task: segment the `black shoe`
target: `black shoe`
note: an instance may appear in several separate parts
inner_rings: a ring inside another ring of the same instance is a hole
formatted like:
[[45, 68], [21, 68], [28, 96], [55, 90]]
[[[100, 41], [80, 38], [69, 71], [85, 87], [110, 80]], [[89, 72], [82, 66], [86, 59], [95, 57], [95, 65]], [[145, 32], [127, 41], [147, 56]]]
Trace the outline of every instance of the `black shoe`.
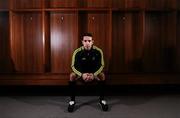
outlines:
[[75, 103], [76, 105], [75, 101], [70, 101], [68, 107], [68, 112], [73, 112], [74, 111]]
[[100, 100], [99, 103], [103, 111], [108, 111], [108, 105], [106, 101], [104, 100]]

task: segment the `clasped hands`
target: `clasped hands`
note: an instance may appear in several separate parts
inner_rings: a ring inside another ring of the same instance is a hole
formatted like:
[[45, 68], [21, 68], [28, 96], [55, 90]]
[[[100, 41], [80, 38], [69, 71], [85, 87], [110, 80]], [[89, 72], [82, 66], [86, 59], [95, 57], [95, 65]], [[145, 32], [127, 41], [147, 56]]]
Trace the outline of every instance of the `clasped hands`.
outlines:
[[93, 73], [83, 73], [82, 75], [82, 79], [86, 82], [90, 82], [94, 80], [94, 78], [95, 78]]

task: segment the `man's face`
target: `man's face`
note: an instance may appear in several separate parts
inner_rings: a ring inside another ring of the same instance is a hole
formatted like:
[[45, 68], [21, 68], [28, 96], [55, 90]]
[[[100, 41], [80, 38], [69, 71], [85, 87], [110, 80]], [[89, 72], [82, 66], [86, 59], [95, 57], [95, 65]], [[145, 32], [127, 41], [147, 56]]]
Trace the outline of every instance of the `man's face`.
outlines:
[[88, 36], [84, 36], [82, 42], [83, 46], [85, 49], [86, 50], [90, 50], [92, 46], [94, 41], [93, 41], [92, 37]]

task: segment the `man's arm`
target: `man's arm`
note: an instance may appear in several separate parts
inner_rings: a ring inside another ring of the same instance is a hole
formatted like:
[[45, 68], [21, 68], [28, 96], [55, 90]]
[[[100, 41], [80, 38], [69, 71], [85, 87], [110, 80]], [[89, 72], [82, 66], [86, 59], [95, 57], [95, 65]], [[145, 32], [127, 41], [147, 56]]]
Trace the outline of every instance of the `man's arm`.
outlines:
[[104, 58], [103, 53], [101, 49], [97, 47], [95, 47], [100, 53], [100, 63], [99, 61], [100, 65], [100, 66], [96, 72], [94, 72], [94, 76], [96, 76], [101, 73], [104, 67]]
[[81, 52], [81, 48], [79, 48], [75, 50], [73, 54], [72, 59], [71, 67], [74, 73], [75, 73], [79, 76], [82, 76], [82, 72], [81, 74], [80, 69], [79, 65], [80, 67], [78, 60], [77, 54], [80, 50]]

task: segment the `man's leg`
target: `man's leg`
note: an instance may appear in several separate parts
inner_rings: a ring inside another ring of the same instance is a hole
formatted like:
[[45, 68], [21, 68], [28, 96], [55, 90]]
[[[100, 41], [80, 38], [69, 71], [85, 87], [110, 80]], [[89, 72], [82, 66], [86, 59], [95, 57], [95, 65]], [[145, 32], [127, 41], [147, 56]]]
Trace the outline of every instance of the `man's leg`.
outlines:
[[75, 104], [75, 100], [76, 86], [76, 81], [78, 78], [78, 77], [75, 73], [71, 73], [70, 75], [69, 86], [70, 98], [69, 107], [68, 105], [68, 110], [69, 112], [73, 112]]
[[105, 74], [104, 73], [100, 73], [97, 77], [96, 79], [98, 80], [98, 84], [99, 94], [100, 95], [99, 98], [99, 102], [101, 106], [103, 111], [107, 111], [108, 109], [108, 107], [107, 102], [106, 102], [104, 97], [105, 93], [105, 80], [106, 82], [105, 78]]
[[78, 77], [75, 73], [71, 73], [70, 76], [69, 84], [70, 96], [71, 94], [70, 99], [73, 101], [75, 101], [75, 97], [76, 87], [76, 81]]
[[99, 98], [100, 100], [104, 100], [104, 96], [105, 82], [105, 77], [104, 73], [100, 73], [97, 77], [98, 82], [99, 96], [100, 94]]

